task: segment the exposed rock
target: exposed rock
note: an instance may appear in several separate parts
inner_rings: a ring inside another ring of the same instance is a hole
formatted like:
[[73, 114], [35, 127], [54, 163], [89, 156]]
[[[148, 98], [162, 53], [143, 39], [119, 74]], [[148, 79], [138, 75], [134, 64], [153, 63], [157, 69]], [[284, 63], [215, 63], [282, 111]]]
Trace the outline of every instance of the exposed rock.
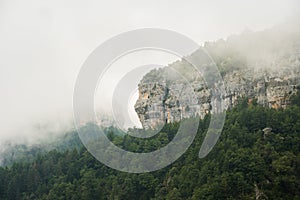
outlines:
[[[139, 85], [139, 98], [136, 103], [135, 108], [142, 124], [146, 128], [153, 128], [159, 124], [168, 123], [178, 121], [183, 118], [187, 118], [198, 115], [202, 118], [215, 107], [215, 102], [212, 98], [212, 94], [219, 88], [207, 88], [204, 80], [194, 71], [187, 70], [187, 64], [184, 60], [180, 69], [180, 61], [161, 69], [152, 71], [145, 76]], [[248, 96], [250, 104], [255, 98], [258, 104], [275, 109], [284, 108], [290, 104], [290, 97], [297, 92], [297, 86], [300, 82], [300, 64], [295, 62], [291, 62], [285, 66], [278, 64], [277, 68], [263, 68], [257, 69], [249, 67], [244, 69], [239, 69], [233, 70], [224, 74], [223, 79], [226, 90], [226, 94], [220, 95], [224, 103], [223, 108], [231, 108], [237, 104], [239, 98]], [[180, 78], [179, 75], [183, 67], [185, 75], [188, 72], [194, 76], [189, 75], [188, 79]], [[172, 73], [172, 69], [178, 70], [176, 73]]]
[[[247, 97], [251, 104], [255, 98], [258, 104], [275, 109], [282, 108], [286, 108], [290, 103], [290, 97], [295, 94], [300, 84], [300, 28], [287, 24], [276, 26], [271, 29], [259, 32], [249, 32], [236, 36], [231, 36], [226, 41], [222, 40], [206, 43], [204, 47], [216, 63], [223, 78], [226, 92], [223, 95], [219, 90], [221, 83], [217, 82], [210, 88], [208, 88], [202, 76], [185, 60], [177, 61], [170, 65], [162, 69], [150, 71], [142, 80], [139, 85], [139, 90], [140, 94], [135, 106], [136, 111], [144, 128], [150, 128], [162, 123], [177, 121], [181, 119], [199, 115], [202, 119], [209, 112], [215, 112], [235, 106], [241, 97]], [[217, 105], [216, 100], [211, 97], [222, 98], [224, 105]], [[204, 59], [201, 64], [209, 70], [209, 63]]]

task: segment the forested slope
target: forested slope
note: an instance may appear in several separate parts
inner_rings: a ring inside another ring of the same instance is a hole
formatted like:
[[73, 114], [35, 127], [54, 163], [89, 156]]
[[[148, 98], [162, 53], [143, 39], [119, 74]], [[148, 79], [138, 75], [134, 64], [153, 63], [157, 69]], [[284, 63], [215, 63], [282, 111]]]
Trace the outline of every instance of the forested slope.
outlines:
[[[300, 96], [294, 96], [293, 105], [284, 110], [270, 109], [256, 105], [255, 101], [248, 105], [247, 99], [241, 99], [239, 105], [227, 112], [227, 117], [222, 135], [214, 148], [207, 157], [199, 160], [198, 155], [199, 149], [209, 123], [209, 116], [199, 122], [200, 124], [197, 136], [193, 144], [181, 158], [168, 167], [155, 172], [140, 174], [123, 173], [106, 167], [91, 156], [84, 147], [79, 150], [72, 149], [62, 152], [55, 150], [45, 154], [38, 154], [33, 162], [17, 162], [10, 167], [0, 168], [0, 199], [86, 199], [198, 199], [300, 199]], [[148, 152], [166, 144], [172, 139], [178, 128], [178, 123], [166, 125], [158, 135], [150, 139], [137, 139], [127, 136], [115, 135], [113, 130], [108, 133], [108, 137], [118, 145], [125, 149], [140, 152]], [[266, 134], [262, 131], [267, 127], [273, 128], [271, 132]]]

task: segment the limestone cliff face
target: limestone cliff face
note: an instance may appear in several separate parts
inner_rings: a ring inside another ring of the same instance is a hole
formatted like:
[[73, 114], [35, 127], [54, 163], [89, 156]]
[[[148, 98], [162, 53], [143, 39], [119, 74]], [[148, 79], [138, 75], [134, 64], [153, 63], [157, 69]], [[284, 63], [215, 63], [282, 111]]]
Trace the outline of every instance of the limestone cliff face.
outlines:
[[[207, 88], [204, 80], [186, 61], [182, 60], [174, 63], [162, 69], [153, 70], [144, 76], [139, 85], [139, 97], [135, 105], [135, 109], [144, 128], [153, 128], [159, 124], [174, 122], [184, 118], [188, 118], [197, 115], [202, 118], [214, 108], [214, 100], [212, 100], [212, 94], [216, 88]], [[255, 99], [257, 103], [267, 107], [278, 109], [279, 108], [285, 108], [289, 105], [291, 96], [296, 93], [300, 83], [300, 46], [298, 43], [282, 55], [275, 58], [272, 63], [260, 61], [255, 62], [255, 66], [251, 63], [240, 63], [232, 62], [228, 64], [228, 60], [233, 60], [237, 58], [221, 58], [217, 64], [220, 69], [225, 86], [226, 92], [219, 97], [223, 99], [223, 108], [230, 108], [236, 105], [239, 98], [244, 97], [248, 97], [250, 103]], [[222, 69], [225, 61], [229, 67]], [[180, 77], [181, 73], [185, 78]]]
[[[139, 98], [136, 103], [135, 108], [141, 122], [145, 128], [152, 128], [162, 123], [167, 123], [177, 121], [183, 118], [187, 118], [198, 115], [202, 118], [211, 111], [213, 104], [211, 99], [212, 89], [206, 87], [204, 81], [195, 77], [191, 79], [187, 83], [180, 79], [168, 81], [168, 77], [169, 73], [165, 74], [165, 70], [157, 70], [151, 72], [143, 79], [139, 85]], [[234, 70], [226, 74], [223, 78], [226, 89], [226, 94], [222, 97], [227, 107], [232, 107], [237, 104], [237, 100], [241, 97], [249, 97], [249, 103], [255, 99], [257, 100], [257, 103], [271, 108], [285, 108], [289, 103], [290, 97], [296, 92], [300, 82], [300, 65], [291, 67], [273, 70], [256, 70], [252, 69]], [[160, 79], [149, 79], [150, 76], [160, 73]]]

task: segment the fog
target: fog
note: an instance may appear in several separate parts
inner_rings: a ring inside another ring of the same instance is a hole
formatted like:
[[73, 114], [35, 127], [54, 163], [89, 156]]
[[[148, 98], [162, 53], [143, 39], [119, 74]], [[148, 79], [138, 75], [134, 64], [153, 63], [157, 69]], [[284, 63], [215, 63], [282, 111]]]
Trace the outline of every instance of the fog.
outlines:
[[[48, 1], [30, 0], [26, 1], [16, 0], [0, 0], [0, 141], [11, 139], [21, 141], [33, 142], [47, 134], [57, 134], [73, 127], [72, 112], [72, 95], [76, 78], [81, 66], [90, 53], [100, 44], [113, 36], [123, 32], [139, 28], [150, 27], [169, 29], [184, 34], [200, 44], [206, 41], [213, 41], [243, 32], [246, 28], [257, 32], [283, 22], [290, 17], [296, 14], [300, 6], [297, 0], [240, 1], [236, 0], [222, 1], [179, 1], [175, 0], [161, 1], [82, 1], [72, 0], [60, 1], [56, 0]], [[108, 79], [112, 82], [106, 86], [106, 90], [101, 93], [105, 100], [102, 106], [106, 107], [109, 102], [109, 97], [117, 80], [122, 74], [115, 70]], [[157, 56], [156, 63], [165, 65], [170, 61], [168, 57], [161, 58]], [[136, 65], [134, 58], [128, 59], [126, 65]], [[144, 55], [136, 58], [146, 62], [144, 58], [150, 56]]]

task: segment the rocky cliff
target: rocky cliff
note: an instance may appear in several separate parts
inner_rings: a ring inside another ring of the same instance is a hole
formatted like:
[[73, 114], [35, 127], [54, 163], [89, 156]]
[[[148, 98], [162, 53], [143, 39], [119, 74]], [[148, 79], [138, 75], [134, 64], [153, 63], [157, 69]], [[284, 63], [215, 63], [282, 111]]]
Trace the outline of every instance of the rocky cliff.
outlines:
[[[235, 39], [230, 38], [226, 41], [220, 41], [213, 43], [207, 43], [205, 47], [213, 58], [220, 71], [225, 85], [226, 91], [222, 96], [224, 104], [224, 108], [230, 108], [236, 105], [239, 98], [244, 97], [248, 97], [250, 103], [254, 101], [261, 105], [276, 109], [281, 108], [286, 108], [289, 104], [290, 97], [295, 94], [300, 83], [300, 57], [299, 32], [287, 31], [273, 38], [274, 30], [268, 30], [260, 33], [245, 33]], [[199, 115], [202, 119], [207, 113], [212, 112], [213, 103], [212, 94], [216, 88], [208, 88], [200, 74], [185, 60], [180, 60], [161, 69], [153, 70], [144, 76], [139, 85], [139, 97], [135, 105], [135, 109], [139, 117], [142, 124], [145, 128], [152, 128], [160, 124], [178, 121], [183, 118], [187, 118]], [[255, 54], [248, 49], [253, 47], [254, 41], [258, 50], [259, 54]], [[267, 44], [264, 40], [270, 33], [276, 44], [271, 40]], [[263, 42], [264, 46], [260, 46]]]

